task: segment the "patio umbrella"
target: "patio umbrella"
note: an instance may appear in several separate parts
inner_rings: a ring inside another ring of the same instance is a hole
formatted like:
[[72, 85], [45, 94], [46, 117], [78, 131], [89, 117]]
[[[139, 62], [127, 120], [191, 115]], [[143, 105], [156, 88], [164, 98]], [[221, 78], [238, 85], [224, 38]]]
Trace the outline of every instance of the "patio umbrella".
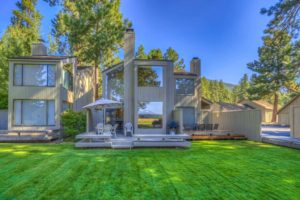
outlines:
[[105, 124], [105, 108], [116, 108], [121, 107], [123, 103], [118, 101], [102, 98], [97, 100], [96, 101], [89, 104], [83, 107], [83, 108], [88, 109], [94, 108], [95, 109], [102, 109], [103, 111], [103, 124]]

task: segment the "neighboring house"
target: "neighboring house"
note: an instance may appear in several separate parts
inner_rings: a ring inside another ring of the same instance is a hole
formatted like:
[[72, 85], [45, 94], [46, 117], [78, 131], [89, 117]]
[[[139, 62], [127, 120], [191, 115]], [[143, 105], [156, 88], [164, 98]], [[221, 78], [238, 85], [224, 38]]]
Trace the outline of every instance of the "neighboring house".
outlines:
[[[132, 28], [126, 31], [124, 49], [124, 60], [118, 64], [106, 69], [102, 72], [103, 78], [103, 97], [124, 102], [122, 108], [107, 109], [106, 118], [106, 122], [117, 122], [124, 123], [131, 122], [134, 128], [134, 132], [140, 134], [165, 134], [167, 131], [167, 124], [172, 120], [179, 116], [182, 124], [185, 126], [191, 126], [198, 121], [201, 109], [200, 66], [200, 59], [195, 57], [191, 60], [190, 67], [190, 72], [174, 72], [174, 66], [172, 61], [168, 60], [149, 60], [137, 59], [134, 57], [135, 53], [135, 34]], [[90, 129], [93, 129], [94, 124], [90, 124]]]
[[243, 100], [238, 103], [250, 109], [256, 109], [261, 111], [261, 118], [263, 123], [270, 123], [272, 120], [273, 106], [269, 103], [263, 100], [252, 100], [254, 101], [247, 100]]
[[300, 106], [300, 95], [297, 95], [292, 99], [278, 111], [278, 123], [284, 125], [291, 125], [291, 121], [292, 121], [294, 116], [292, 115], [292, 111], [294, 108], [295, 107]]
[[82, 106], [86, 105], [92, 101], [91, 72], [91, 68], [76, 66], [76, 57], [60, 56], [48, 56], [46, 47], [41, 43], [37, 43], [32, 45], [32, 55], [17, 57], [9, 59], [9, 85], [8, 120], [8, 131], [21, 130], [27, 131], [34, 130], [59, 130], [61, 127], [60, 114], [67, 109], [81, 110]]

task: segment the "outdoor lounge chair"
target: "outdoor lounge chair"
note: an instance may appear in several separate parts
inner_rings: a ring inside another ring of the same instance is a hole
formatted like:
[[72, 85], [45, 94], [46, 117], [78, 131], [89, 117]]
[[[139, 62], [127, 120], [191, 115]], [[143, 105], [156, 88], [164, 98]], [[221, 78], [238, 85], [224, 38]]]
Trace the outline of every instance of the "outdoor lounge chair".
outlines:
[[133, 135], [133, 127], [131, 123], [129, 122], [125, 124], [124, 129], [124, 135], [127, 136], [127, 134], [129, 131], [132, 137]]
[[96, 130], [96, 134], [102, 134], [103, 132], [103, 123], [98, 123], [95, 128]]
[[103, 131], [103, 135], [112, 135], [112, 131], [113, 129], [112, 125], [108, 124], [107, 124], [105, 125], [104, 126]]

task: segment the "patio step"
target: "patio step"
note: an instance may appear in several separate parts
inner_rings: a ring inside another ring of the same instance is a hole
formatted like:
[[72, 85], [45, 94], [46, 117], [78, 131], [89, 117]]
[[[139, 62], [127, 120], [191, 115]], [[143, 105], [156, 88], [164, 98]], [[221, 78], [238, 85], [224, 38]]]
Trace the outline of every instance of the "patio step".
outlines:
[[130, 141], [112, 141], [111, 143], [111, 147], [115, 149], [131, 149], [133, 147], [133, 143]]

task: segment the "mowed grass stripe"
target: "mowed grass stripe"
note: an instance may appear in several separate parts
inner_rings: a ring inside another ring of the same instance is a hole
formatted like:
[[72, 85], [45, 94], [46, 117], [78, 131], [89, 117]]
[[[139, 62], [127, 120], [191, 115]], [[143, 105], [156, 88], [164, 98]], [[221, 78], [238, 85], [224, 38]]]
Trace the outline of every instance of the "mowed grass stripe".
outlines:
[[204, 141], [202, 142], [194, 142], [190, 149], [145, 149], [123, 150], [98, 149], [84, 150], [75, 149], [72, 144], [0, 144], [0, 164], [7, 163], [0, 167], [0, 199], [110, 199], [300, 199], [300, 151], [292, 149], [248, 141]]

